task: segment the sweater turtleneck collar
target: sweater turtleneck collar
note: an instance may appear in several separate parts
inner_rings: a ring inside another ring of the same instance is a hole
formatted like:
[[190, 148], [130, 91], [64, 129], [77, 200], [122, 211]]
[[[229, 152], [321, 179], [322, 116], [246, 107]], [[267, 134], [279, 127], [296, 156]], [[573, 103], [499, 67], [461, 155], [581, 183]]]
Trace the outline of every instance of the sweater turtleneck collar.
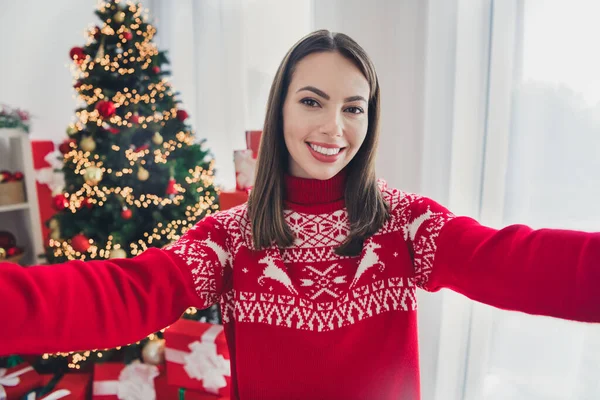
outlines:
[[285, 189], [285, 203], [288, 208], [301, 212], [316, 214], [331, 212], [340, 209], [344, 207], [344, 200], [347, 171], [344, 169], [330, 179], [324, 180], [294, 177], [286, 173], [284, 177]]

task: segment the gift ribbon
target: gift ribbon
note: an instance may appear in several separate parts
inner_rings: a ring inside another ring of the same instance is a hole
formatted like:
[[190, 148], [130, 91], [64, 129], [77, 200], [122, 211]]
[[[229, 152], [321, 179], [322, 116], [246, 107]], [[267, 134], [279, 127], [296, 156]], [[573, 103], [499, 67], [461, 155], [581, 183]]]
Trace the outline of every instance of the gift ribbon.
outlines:
[[144, 364], [138, 361], [125, 366], [121, 372], [118, 380], [104, 381], [98, 381], [93, 383], [93, 392], [95, 396], [99, 396], [116, 395], [119, 400], [156, 400], [156, 395], [154, 385], [154, 380], [159, 374], [158, 367], [154, 365]]
[[212, 325], [202, 336], [200, 341], [194, 341], [189, 346], [192, 352], [187, 352], [167, 347], [165, 350], [165, 357], [166, 361], [184, 365], [184, 369], [190, 378], [194, 379], [201, 380], [205, 389], [210, 393], [219, 394], [219, 389], [227, 386], [225, 376], [230, 376], [230, 361], [217, 353], [217, 348], [215, 342], [216, 338], [223, 330], [223, 325]]
[[[49, 394], [49, 395], [42, 398], [39, 400], [57, 400], [67, 396], [71, 394], [71, 391], [70, 391], [66, 389], [60, 389], [56, 391]], [[34, 391], [27, 396], [26, 400], [36, 400], [36, 395]]]
[[12, 387], [17, 386], [20, 382], [20, 376], [28, 372], [33, 370], [33, 367], [29, 366], [22, 369], [16, 371], [10, 374], [6, 375], [8, 369], [0, 368], [0, 400], [7, 400], [7, 395], [5, 387]]

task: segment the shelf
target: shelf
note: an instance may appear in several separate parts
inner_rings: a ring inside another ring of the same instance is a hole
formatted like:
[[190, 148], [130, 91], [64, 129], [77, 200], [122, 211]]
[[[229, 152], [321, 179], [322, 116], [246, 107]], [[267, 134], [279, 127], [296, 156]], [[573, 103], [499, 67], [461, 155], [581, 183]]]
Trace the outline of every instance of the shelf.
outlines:
[[14, 204], [10, 205], [0, 206], [0, 213], [4, 212], [8, 212], [17, 210], [21, 210], [28, 209], [29, 207], [29, 203], [24, 203]]
[[27, 134], [22, 130], [18, 128], [1, 128], [0, 131], [0, 138], [21, 138]]

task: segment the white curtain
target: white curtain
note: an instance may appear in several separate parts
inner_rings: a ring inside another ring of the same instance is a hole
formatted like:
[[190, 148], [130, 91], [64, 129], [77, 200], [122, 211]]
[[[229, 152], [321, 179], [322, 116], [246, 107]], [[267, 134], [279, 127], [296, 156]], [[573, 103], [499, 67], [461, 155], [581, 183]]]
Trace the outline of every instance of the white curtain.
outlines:
[[[594, 50], [600, 31], [595, 19], [600, 9], [596, 2], [565, 0], [509, 0], [504, 2], [495, 1], [490, 15], [491, 25], [487, 121], [484, 146], [479, 216], [482, 221], [499, 227], [520, 222], [538, 229], [543, 227], [600, 231], [600, 158], [600, 58]], [[503, 311], [475, 303], [467, 346], [464, 399], [503, 400], [600, 399], [600, 326]]]
[[179, 0], [175, 2], [164, 0], [148, 0], [147, 5], [153, 15], [158, 32], [157, 40], [161, 49], [167, 49], [173, 74], [172, 81], [191, 117], [191, 123], [199, 139], [207, 138], [207, 146], [214, 154], [217, 170], [216, 183], [226, 188], [233, 188], [235, 184], [235, 174], [233, 162], [233, 150], [245, 148], [244, 130], [262, 129], [269, 89], [276, 70], [286, 51], [299, 39], [312, 30], [312, 0], [291, 1], [261, 0]]

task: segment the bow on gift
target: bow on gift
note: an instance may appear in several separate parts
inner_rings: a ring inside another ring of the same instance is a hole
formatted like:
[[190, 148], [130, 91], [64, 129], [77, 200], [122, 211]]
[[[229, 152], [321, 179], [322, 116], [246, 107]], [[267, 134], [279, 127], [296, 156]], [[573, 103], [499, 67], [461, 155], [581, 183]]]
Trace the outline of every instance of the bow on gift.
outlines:
[[184, 369], [191, 378], [201, 380], [205, 389], [211, 393], [218, 394], [220, 388], [227, 387], [225, 376], [230, 376], [230, 361], [226, 359], [221, 355], [217, 353], [217, 347], [215, 343], [216, 337], [223, 331], [223, 326], [219, 325], [213, 325], [202, 335], [201, 340], [192, 342], [189, 346], [191, 353], [188, 353], [170, 348], [165, 349], [165, 357], [167, 361], [183, 364]]
[[47, 154], [44, 159], [46, 162], [50, 164], [50, 167], [46, 167], [35, 170], [36, 181], [42, 184], [48, 185], [53, 195], [61, 192], [65, 186], [64, 172], [56, 172], [56, 170], [60, 170], [63, 166], [61, 153], [56, 150]]
[[256, 160], [252, 156], [252, 150], [244, 150], [240, 151], [234, 151], [234, 159], [235, 169], [237, 174], [236, 179], [238, 188], [242, 190], [249, 189], [254, 185], [256, 164]]
[[7, 400], [7, 395], [5, 387], [13, 387], [19, 385], [20, 381], [19, 375], [20, 376], [28, 372], [33, 370], [33, 367], [29, 366], [24, 368], [7, 375], [7, 369], [0, 368], [0, 400]]
[[119, 400], [156, 400], [156, 395], [154, 385], [154, 380], [159, 374], [158, 366], [153, 365], [143, 364], [136, 360], [130, 364], [124, 367], [116, 381], [104, 381], [94, 382], [93, 387], [94, 396], [116, 395]]
[[[61, 389], [51, 393], [47, 396], [41, 398], [40, 400], [57, 400], [67, 396], [71, 394], [71, 391], [70, 391], [66, 389]], [[33, 392], [27, 396], [27, 400], [36, 400], [36, 394]]]

